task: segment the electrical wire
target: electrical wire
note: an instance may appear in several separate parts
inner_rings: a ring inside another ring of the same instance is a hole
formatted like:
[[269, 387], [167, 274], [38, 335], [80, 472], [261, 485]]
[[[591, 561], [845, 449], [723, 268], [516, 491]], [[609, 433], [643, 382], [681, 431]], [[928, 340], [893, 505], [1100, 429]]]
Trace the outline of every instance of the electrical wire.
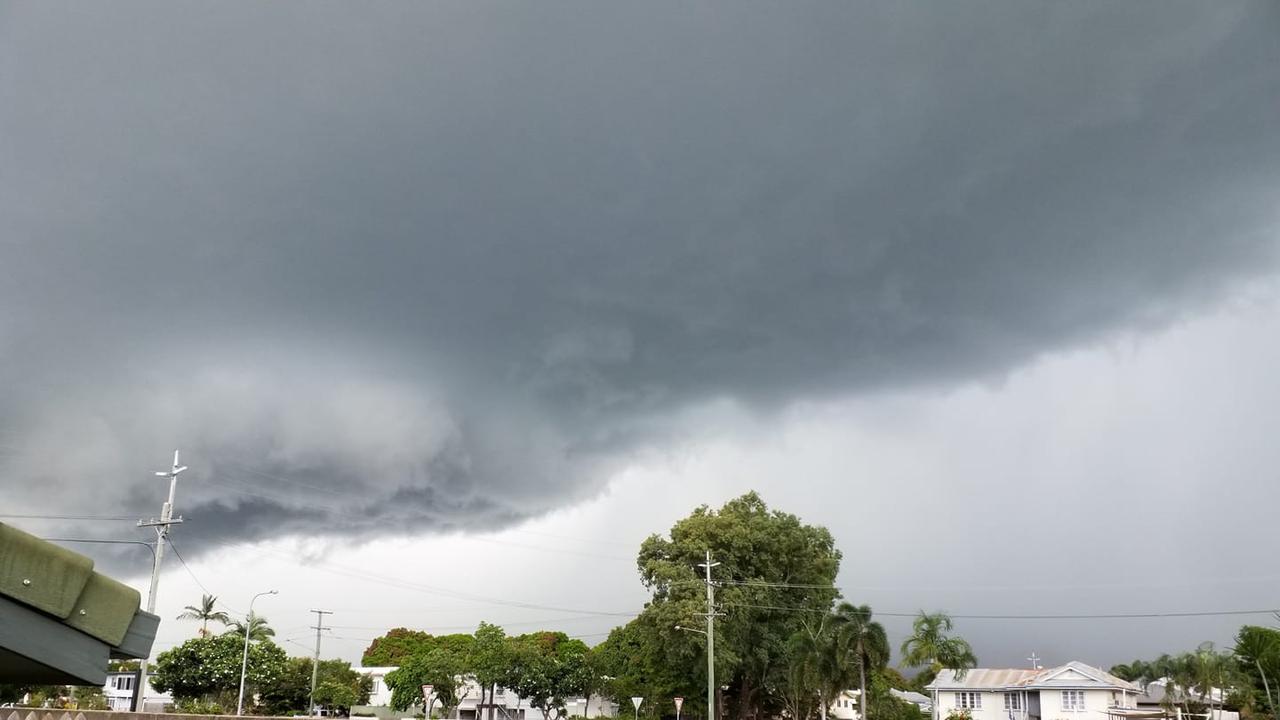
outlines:
[[[1272, 609], [1259, 610], [1185, 611], [1176, 612], [1130, 613], [1035, 614], [947, 614], [953, 619], [994, 620], [1065, 620], [1088, 619], [1137, 619], [1193, 617], [1255, 615], [1271, 614], [1277, 611]], [[827, 613], [826, 609], [822, 609], [739, 603], [722, 603], [721, 607], [736, 607], [791, 612]], [[873, 611], [874, 616], [914, 618], [919, 616], [919, 612]]]
[[117, 516], [95, 515], [59, 515], [53, 514], [49, 515], [43, 514], [0, 514], [0, 518], [11, 519], [52, 520], [85, 520], [108, 521], [124, 521], [137, 522], [137, 516]]

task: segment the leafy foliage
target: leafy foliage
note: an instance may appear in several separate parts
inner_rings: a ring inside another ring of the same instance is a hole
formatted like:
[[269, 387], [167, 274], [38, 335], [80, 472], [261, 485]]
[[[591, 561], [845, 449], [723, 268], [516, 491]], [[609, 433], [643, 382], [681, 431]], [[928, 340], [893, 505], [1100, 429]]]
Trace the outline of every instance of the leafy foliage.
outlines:
[[[226, 696], [238, 690], [240, 677], [243, 645], [242, 637], [230, 633], [218, 636], [194, 638], [159, 655], [152, 676], [154, 687], [161, 692], [171, 692], [177, 700], [226, 700]], [[285, 669], [286, 657], [285, 652], [269, 640], [250, 644], [247, 666], [246, 687], [265, 688], [278, 681]]]
[[226, 611], [216, 611], [217, 597], [209, 594], [204, 594], [198, 606], [189, 605], [184, 608], [184, 612], [176, 618], [182, 620], [192, 619], [201, 621], [201, 627], [198, 634], [203, 637], [209, 635], [208, 626], [208, 621], [215, 621], [227, 626], [231, 621]]
[[[340, 660], [322, 660], [317, 668], [316, 704], [343, 712], [355, 705], [367, 702], [372, 688], [372, 679], [353, 670], [348, 662]], [[292, 712], [310, 713], [309, 703], [313, 662], [311, 658], [289, 658], [278, 678], [260, 690], [259, 699], [262, 709], [269, 714], [284, 714]], [[321, 686], [348, 688], [350, 693], [345, 694], [334, 691], [322, 697], [340, 699], [345, 702], [332, 702], [322, 699]]]
[[922, 610], [913, 622], [912, 633], [903, 643], [901, 649], [904, 665], [912, 667], [926, 666], [935, 675], [943, 668], [955, 669], [961, 672], [976, 665], [977, 659], [967, 641], [947, 634], [953, 629], [953, 620], [943, 612], [926, 613]]
[[637, 667], [624, 668], [614, 690], [616, 699], [624, 686], [642, 697], [686, 696], [690, 715], [705, 713], [705, 640], [675, 627], [695, 625], [700, 613], [705, 612], [703, 563], [708, 549], [719, 564], [713, 576], [723, 583], [716, 596], [726, 614], [716, 623], [716, 684], [729, 686], [722, 701], [739, 716], [751, 718], [778, 712], [784, 703], [778, 688], [784, 660], [793, 654], [796, 633], [809, 632], [826, 615], [838, 593], [833, 584], [841, 558], [827, 529], [803, 524], [795, 515], [771, 510], [757, 494], [749, 493], [726, 503], [719, 511], [702, 506], [673, 526], [669, 538], [653, 535], [643, 543], [637, 560], [643, 583], [653, 594], [651, 603], [627, 632], [629, 642], [638, 646]]
[[254, 642], [262, 641], [274, 636], [275, 632], [269, 625], [266, 618], [255, 613], [250, 613], [247, 618], [247, 622], [236, 619], [229, 622], [226, 634], [237, 636], [243, 640], [248, 627], [249, 639]]
[[467, 634], [458, 634], [435, 636], [425, 632], [401, 628], [396, 628], [387, 632], [384, 636], [374, 639], [364, 652], [361, 663], [366, 667], [385, 666], [402, 666], [409, 657], [415, 654], [426, 653], [435, 648], [445, 648], [451, 652], [465, 654], [474, 640], [474, 636]]
[[510, 640], [509, 670], [502, 684], [514, 691], [542, 713], [545, 720], [564, 714], [567, 699], [584, 692], [591, 684], [589, 676], [588, 649], [580, 640], [571, 639], [561, 632], [540, 632], [514, 638]]
[[435, 698], [435, 709], [439, 709], [442, 716], [447, 716], [452, 708], [456, 707], [463, 698], [458, 695], [462, 677], [468, 672], [467, 655], [438, 644], [416, 652], [403, 660], [398, 669], [388, 674], [384, 680], [392, 692], [391, 705], [394, 710], [404, 711], [421, 702], [421, 685], [432, 685]]

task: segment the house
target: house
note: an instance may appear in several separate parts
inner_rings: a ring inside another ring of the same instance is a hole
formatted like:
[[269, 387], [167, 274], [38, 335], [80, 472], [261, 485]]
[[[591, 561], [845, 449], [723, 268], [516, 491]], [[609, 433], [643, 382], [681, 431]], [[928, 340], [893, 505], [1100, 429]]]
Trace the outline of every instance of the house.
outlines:
[[1210, 711], [1194, 714], [1196, 718], [1210, 716], [1210, 720], [1239, 720], [1239, 712], [1221, 709], [1228, 692], [1218, 688], [1210, 688], [1206, 697], [1196, 692], [1188, 692], [1176, 685], [1171, 687], [1168, 679], [1162, 678], [1147, 684], [1142, 695], [1136, 698], [1136, 707], [1151, 714], [1152, 717], [1162, 717], [1176, 718], [1180, 715], [1186, 716], [1179, 706], [1192, 706], [1201, 707], [1211, 702], [1213, 706]]
[[1113, 720], [1119, 717], [1141, 717], [1136, 701], [1142, 690], [1138, 686], [1084, 663], [1073, 661], [1061, 666], [1045, 669], [997, 669], [975, 668], [960, 673], [945, 668], [928, 687], [932, 695], [933, 719], [938, 720], [954, 713], [966, 713], [975, 720]]
[[914, 704], [923, 712], [928, 713], [932, 713], [932, 701], [930, 697], [920, 693], [912, 691], [906, 691], [890, 688], [889, 693], [900, 700]]
[[[108, 671], [106, 681], [103, 687], [103, 694], [110, 711], [131, 711], [135, 691], [138, 673], [135, 669], [115, 672]], [[153, 684], [153, 677], [148, 676], [148, 691], [139, 711], [162, 713], [165, 709], [173, 704], [173, 697], [168, 693], [162, 693], [156, 690]]]
[[843, 690], [835, 698], [828, 709], [828, 717], [834, 720], [859, 720], [860, 716], [858, 699], [860, 694], [859, 689]]

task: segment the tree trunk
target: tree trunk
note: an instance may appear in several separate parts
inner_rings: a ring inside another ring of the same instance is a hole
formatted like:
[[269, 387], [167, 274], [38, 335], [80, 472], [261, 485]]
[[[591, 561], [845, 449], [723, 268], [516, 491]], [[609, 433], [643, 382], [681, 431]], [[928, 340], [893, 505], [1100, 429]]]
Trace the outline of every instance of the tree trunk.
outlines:
[[1257, 668], [1264, 685], [1264, 690], [1267, 697], [1269, 707], [1271, 708], [1273, 718], [1280, 720], [1280, 716], [1276, 716], [1275, 704], [1270, 690], [1268, 681], [1265, 673], [1263, 670], [1259, 660], [1255, 657], [1255, 665]]
[[860, 694], [859, 697], [859, 720], [868, 720], [869, 716], [869, 709], [870, 705], [866, 687], [865, 662], [859, 647], [859, 654]]

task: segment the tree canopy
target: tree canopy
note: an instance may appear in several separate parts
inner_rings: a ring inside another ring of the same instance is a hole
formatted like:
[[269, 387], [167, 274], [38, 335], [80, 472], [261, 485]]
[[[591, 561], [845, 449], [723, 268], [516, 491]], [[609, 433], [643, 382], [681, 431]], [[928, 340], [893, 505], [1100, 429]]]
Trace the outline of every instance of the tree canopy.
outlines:
[[[159, 654], [152, 676], [154, 687], [161, 692], [171, 692], [176, 699], [215, 702], [225, 707], [232, 706], [239, 686], [243, 647], [242, 635], [224, 634], [219, 636], [197, 637]], [[247, 663], [246, 684], [251, 689], [266, 688], [277, 681], [285, 670], [286, 653], [269, 640], [250, 644]]]

